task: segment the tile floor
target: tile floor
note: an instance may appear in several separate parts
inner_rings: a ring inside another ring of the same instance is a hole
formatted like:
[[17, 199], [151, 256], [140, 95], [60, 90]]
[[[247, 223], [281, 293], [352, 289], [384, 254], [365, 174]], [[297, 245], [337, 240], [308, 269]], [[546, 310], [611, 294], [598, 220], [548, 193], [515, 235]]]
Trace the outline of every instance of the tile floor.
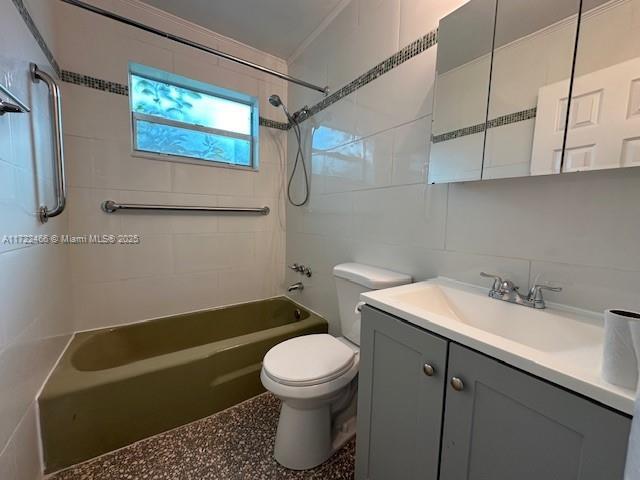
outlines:
[[302, 472], [290, 471], [278, 465], [272, 457], [280, 403], [272, 394], [265, 393], [236, 406], [193, 423], [144, 440], [50, 476], [49, 480], [216, 480], [306, 479], [340, 480], [353, 478], [355, 451], [355, 440], [351, 441], [324, 464], [314, 469]]

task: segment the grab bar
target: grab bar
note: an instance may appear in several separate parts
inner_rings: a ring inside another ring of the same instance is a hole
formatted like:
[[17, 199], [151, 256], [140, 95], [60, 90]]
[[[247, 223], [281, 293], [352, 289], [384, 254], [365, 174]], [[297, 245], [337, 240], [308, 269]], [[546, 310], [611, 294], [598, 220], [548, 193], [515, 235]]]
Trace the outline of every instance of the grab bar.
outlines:
[[5, 87], [4, 85], [0, 84], [0, 92], [9, 98], [13, 103], [6, 102], [0, 99], [0, 117], [6, 113], [28, 113], [32, 110], [25, 104]]
[[204, 212], [225, 213], [248, 214], [268, 215], [270, 212], [270, 208], [266, 206], [261, 208], [229, 207], [196, 206], [180, 205], [165, 205], [143, 204], [119, 204], [112, 200], [105, 200], [101, 205], [101, 209], [107, 213], [114, 213], [120, 210], [146, 210], [169, 211], [185, 211]]
[[46, 205], [42, 205], [39, 210], [39, 218], [42, 223], [46, 223], [48, 219], [59, 215], [64, 211], [66, 203], [66, 187], [63, 140], [61, 97], [59, 86], [56, 81], [48, 74], [40, 69], [37, 65], [32, 63], [31, 68], [32, 82], [37, 83], [41, 80], [47, 85], [49, 92], [51, 109], [53, 118], [53, 134], [55, 165], [55, 186], [56, 204], [53, 209], [49, 209]]

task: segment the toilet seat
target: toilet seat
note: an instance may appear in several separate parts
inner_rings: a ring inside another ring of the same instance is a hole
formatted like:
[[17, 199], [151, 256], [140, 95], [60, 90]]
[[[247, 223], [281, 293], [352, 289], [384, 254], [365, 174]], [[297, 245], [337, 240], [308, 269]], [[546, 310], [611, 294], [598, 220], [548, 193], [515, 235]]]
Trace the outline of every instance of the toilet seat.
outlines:
[[357, 356], [355, 351], [343, 342], [328, 334], [316, 334], [297, 337], [278, 344], [265, 355], [263, 363], [263, 372], [274, 381], [280, 384], [295, 387], [315, 386], [327, 383], [340, 377], [350, 370], [353, 366]]

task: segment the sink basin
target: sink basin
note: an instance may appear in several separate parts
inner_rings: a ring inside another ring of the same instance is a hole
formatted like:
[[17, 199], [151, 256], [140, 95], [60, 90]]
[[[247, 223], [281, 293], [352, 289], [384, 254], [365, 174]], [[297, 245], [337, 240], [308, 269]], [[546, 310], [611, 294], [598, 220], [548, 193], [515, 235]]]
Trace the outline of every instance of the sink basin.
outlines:
[[542, 310], [525, 307], [489, 298], [481, 289], [460, 285], [449, 285], [444, 281], [439, 282], [423, 282], [408, 291], [389, 292], [389, 299], [401, 305], [424, 312], [425, 316], [469, 326], [537, 350], [548, 352], [558, 352], [600, 345], [602, 341], [602, 327], [573, 312], [550, 308]]
[[548, 303], [546, 309], [534, 309], [489, 298], [487, 289], [441, 278], [362, 294], [360, 299], [368, 304], [435, 334], [471, 348], [534, 375], [629, 414], [633, 412], [635, 393], [605, 382], [600, 376], [604, 332], [602, 315], [569, 307]]

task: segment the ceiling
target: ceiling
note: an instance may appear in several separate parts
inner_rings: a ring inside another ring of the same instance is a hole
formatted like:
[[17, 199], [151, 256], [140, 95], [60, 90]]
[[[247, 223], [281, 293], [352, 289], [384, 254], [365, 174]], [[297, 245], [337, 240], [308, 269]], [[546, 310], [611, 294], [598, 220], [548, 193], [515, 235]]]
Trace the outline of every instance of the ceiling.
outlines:
[[180, 0], [141, 0], [146, 3], [213, 31], [284, 59], [289, 58], [304, 41], [341, 2], [340, 0]]

